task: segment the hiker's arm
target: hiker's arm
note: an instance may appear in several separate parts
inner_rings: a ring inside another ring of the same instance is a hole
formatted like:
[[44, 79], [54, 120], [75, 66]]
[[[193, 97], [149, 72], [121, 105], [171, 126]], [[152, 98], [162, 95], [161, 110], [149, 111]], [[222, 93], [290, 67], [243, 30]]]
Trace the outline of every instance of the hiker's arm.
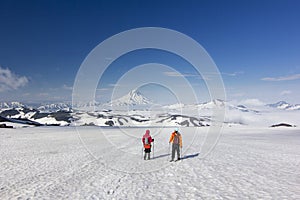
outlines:
[[171, 143], [172, 142], [174, 138], [174, 134], [172, 132], [171, 138], [170, 136], [169, 143]]

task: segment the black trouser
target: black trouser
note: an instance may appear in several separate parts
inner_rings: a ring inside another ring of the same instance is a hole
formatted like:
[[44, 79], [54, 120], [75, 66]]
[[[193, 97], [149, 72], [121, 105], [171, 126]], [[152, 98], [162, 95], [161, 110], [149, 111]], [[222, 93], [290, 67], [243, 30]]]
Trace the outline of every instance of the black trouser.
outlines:
[[[151, 148], [148, 148], [143, 151], [146, 153], [144, 154], [144, 160], [146, 160], [146, 158], [149, 160], [150, 159], [150, 152], [151, 152]], [[148, 155], [148, 156], [147, 156]], [[148, 158], [147, 157], [148, 157]]]
[[174, 144], [173, 142], [172, 147], [172, 160], [174, 160], [175, 156], [175, 150], [177, 153], [177, 159], [180, 159], [180, 148], [179, 144]]

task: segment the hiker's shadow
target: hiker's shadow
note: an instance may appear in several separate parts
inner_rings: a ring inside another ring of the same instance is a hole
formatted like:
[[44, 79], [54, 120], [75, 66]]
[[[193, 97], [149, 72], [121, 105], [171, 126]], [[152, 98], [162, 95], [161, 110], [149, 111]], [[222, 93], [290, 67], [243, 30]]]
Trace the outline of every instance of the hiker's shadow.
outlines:
[[[200, 154], [198, 153], [194, 153], [196, 154], [185, 155], [185, 156], [180, 159], [183, 160], [196, 157]], [[152, 158], [155, 159], [156, 159], [169, 156], [172, 154], [163, 154], [161, 155], [159, 155]]]
[[185, 156], [180, 159], [183, 160], [196, 157], [200, 154], [198, 153], [194, 153], [196, 154], [185, 155]]
[[170, 156], [170, 154], [164, 154], [160, 155], [153, 157], [153, 159], [156, 159], [164, 157]]

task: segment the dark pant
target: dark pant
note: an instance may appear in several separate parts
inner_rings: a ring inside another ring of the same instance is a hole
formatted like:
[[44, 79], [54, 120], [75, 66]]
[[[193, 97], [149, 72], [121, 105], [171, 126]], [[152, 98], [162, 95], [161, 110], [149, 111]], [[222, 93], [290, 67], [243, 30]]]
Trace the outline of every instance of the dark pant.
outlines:
[[[150, 153], [145, 153], [144, 156], [144, 160], [146, 160], [146, 157], [149, 161], [150, 159]], [[147, 155], [148, 155], [148, 156], [147, 157]]]
[[[146, 160], [146, 158], [149, 160], [150, 159], [150, 152], [151, 152], [151, 148], [146, 148], [144, 151], [145, 151], [145, 154], [144, 154], [144, 160]], [[148, 156], [147, 156], [148, 155]], [[148, 158], [147, 157], [148, 157]]]
[[180, 159], [180, 148], [179, 144], [172, 144], [172, 160], [174, 160], [175, 156], [175, 150], [177, 153], [177, 158]]

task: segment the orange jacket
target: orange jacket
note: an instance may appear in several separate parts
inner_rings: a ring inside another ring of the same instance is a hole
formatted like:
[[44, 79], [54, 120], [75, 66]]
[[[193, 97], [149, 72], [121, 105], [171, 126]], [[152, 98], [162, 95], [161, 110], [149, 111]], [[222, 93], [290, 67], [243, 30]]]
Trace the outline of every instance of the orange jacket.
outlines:
[[182, 146], [182, 138], [181, 134], [177, 132], [173, 132], [171, 135], [170, 140], [169, 138], [169, 143], [173, 143], [174, 139], [174, 138], [177, 134], [179, 138], [179, 144], [181, 148]]

